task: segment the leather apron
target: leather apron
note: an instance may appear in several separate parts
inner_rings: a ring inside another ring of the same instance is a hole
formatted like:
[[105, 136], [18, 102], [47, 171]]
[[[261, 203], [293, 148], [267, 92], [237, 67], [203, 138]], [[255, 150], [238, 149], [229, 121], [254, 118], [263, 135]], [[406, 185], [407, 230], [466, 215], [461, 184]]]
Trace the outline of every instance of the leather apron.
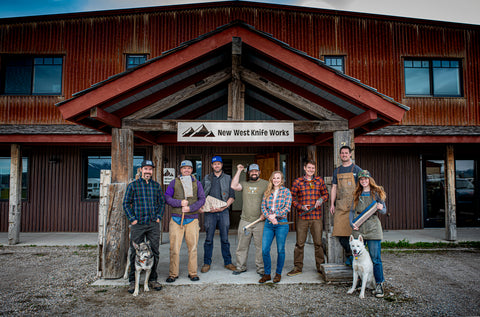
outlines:
[[356, 187], [354, 173], [353, 175], [354, 164], [352, 164], [352, 170], [348, 173], [337, 174], [337, 190], [335, 206], [334, 221], [334, 225], [332, 235], [335, 236], [350, 236], [352, 233], [352, 229], [349, 222], [349, 215], [353, 200], [353, 193]]

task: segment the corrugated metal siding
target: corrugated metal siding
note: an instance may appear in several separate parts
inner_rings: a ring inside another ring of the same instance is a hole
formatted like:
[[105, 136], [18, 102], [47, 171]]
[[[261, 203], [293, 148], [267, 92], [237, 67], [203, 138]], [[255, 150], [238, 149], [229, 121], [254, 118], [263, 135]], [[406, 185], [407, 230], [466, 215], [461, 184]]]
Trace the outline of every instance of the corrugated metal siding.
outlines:
[[387, 215], [380, 217], [384, 229], [390, 230], [411, 229], [422, 229], [423, 225], [422, 175], [421, 171], [420, 152], [418, 148], [407, 148], [383, 147], [356, 147], [356, 162], [362, 169], [366, 169], [370, 171], [372, 176], [378, 185], [384, 186], [387, 196], [386, 204], [387, 206]]
[[[21, 232], [94, 232], [98, 230], [98, 202], [82, 201], [81, 197], [82, 175], [81, 153], [79, 148], [69, 147], [36, 147], [23, 150], [24, 154], [27, 150], [30, 164], [28, 201], [22, 202]], [[8, 231], [8, 201], [1, 201], [0, 206], [0, 231]], [[51, 157], [57, 158], [58, 163], [49, 163]]]
[[[29, 198], [22, 206], [22, 232], [48, 232], [55, 231], [96, 232], [98, 224], [98, 202], [81, 201], [82, 172], [81, 151], [78, 147], [35, 147], [28, 149], [30, 169], [29, 180]], [[422, 215], [422, 203], [421, 172], [419, 151], [414, 148], [407, 151], [401, 148], [369, 147], [356, 147], [356, 161], [359, 166], [370, 171], [378, 184], [384, 186], [387, 194], [388, 216], [382, 217], [382, 225], [388, 230], [423, 228]], [[287, 155], [287, 187], [291, 188], [294, 179], [303, 175], [302, 163], [306, 153], [306, 147], [250, 147], [230, 146], [208, 147], [165, 146], [165, 157], [168, 161], [163, 167], [175, 167], [178, 174], [178, 163], [187, 156], [200, 156], [204, 163], [203, 174], [210, 173], [209, 158], [217, 154], [223, 155], [244, 153], [261, 154], [276, 152]], [[325, 177], [333, 175], [333, 149], [329, 147], [318, 147], [319, 176]], [[8, 202], [3, 200], [0, 204], [0, 231], [8, 231]], [[163, 223], [163, 230], [168, 232], [168, 224], [170, 217], [170, 208], [167, 206]], [[53, 164], [48, 161], [54, 156], [60, 162]], [[290, 221], [295, 220], [292, 212], [289, 216]], [[200, 224], [203, 226], [203, 215]]]
[[[478, 28], [467, 29], [464, 25], [455, 29], [454, 24], [442, 24], [410, 23], [397, 18], [390, 21], [383, 19], [372, 19], [361, 16], [327, 14], [323, 12], [284, 10], [263, 6], [246, 5], [209, 7], [202, 8], [188, 8], [183, 10], [142, 13], [128, 12], [122, 15], [65, 18], [58, 15], [56, 20], [0, 25], [0, 54], [60, 54], [65, 56], [64, 69], [64, 97], [69, 99], [73, 93], [80, 91], [125, 69], [125, 53], [149, 53], [151, 58], [158, 56], [163, 52], [176, 47], [181, 43], [193, 39], [233, 20], [239, 19], [314, 57], [339, 54], [346, 56], [346, 73], [413, 108], [405, 116], [402, 124], [423, 125], [480, 125], [480, 98], [478, 90], [480, 69], [480, 37]], [[461, 58], [464, 63], [463, 79], [466, 98], [404, 98], [402, 57], [438, 57]], [[63, 97], [35, 97], [0, 96], [0, 123], [65, 123], [53, 105]], [[37, 116], [26, 116], [33, 110]]]

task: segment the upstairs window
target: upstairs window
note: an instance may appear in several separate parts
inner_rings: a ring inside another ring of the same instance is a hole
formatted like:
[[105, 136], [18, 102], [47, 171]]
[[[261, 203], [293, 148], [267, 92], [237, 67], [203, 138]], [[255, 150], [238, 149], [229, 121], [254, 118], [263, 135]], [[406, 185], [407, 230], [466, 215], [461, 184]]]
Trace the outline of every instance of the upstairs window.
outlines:
[[136, 54], [134, 55], [127, 55], [126, 58], [126, 68], [128, 69], [133, 68], [139, 65], [144, 63], [147, 59], [147, 55], [145, 54]]
[[62, 78], [63, 58], [56, 56], [5, 56], [3, 67], [3, 93], [9, 95], [60, 95], [62, 92]]
[[429, 96], [452, 97], [457, 97], [462, 96], [461, 73], [461, 63], [459, 60], [423, 59], [419, 60], [415, 59], [404, 59], [405, 85], [405, 94], [408, 96]]
[[341, 72], [342, 73], [344, 73], [344, 57], [342, 56], [325, 56], [324, 59], [326, 65], [331, 67]]

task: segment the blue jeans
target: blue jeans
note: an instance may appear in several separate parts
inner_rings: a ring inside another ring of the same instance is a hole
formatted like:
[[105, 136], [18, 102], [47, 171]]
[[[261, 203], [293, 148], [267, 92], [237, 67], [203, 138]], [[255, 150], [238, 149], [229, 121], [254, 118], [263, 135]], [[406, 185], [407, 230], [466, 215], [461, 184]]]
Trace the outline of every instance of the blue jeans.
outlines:
[[[264, 265], [265, 275], [271, 275], [271, 260], [270, 251], [271, 247], [274, 237], [276, 237], [277, 251], [277, 262], [276, 273], [281, 275], [285, 260], [285, 244], [288, 232], [289, 232], [289, 225], [273, 225], [268, 219], [265, 223], [264, 228], [262, 242], [262, 254]], [[286, 222], [287, 218], [279, 221], [280, 222]]]
[[229, 210], [228, 208], [223, 211], [215, 213], [205, 213], [204, 224], [206, 232], [206, 238], [204, 244], [204, 264], [211, 265], [212, 260], [213, 246], [213, 241], [215, 232], [217, 225], [220, 232], [221, 244], [221, 250], [224, 261], [224, 266], [232, 263], [231, 253], [230, 252], [230, 244], [228, 240], [228, 233], [230, 225]]
[[370, 255], [373, 263], [373, 267], [374, 275], [376, 283], [383, 283], [384, 281], [383, 268], [381, 257], [381, 240], [365, 240], [366, 245], [367, 244], [369, 252]]

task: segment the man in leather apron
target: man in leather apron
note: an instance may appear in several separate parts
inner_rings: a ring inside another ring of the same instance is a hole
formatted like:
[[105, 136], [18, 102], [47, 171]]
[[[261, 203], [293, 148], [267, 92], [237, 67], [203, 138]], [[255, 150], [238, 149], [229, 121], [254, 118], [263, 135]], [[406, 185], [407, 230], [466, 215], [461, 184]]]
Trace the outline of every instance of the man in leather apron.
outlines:
[[342, 146], [340, 149], [340, 156], [342, 163], [342, 165], [335, 169], [333, 174], [331, 194], [331, 203], [330, 212], [334, 217], [334, 225], [332, 235], [338, 237], [340, 243], [346, 252], [347, 260], [345, 264], [350, 266], [352, 263], [352, 258], [349, 243], [349, 236], [351, 235], [352, 231], [349, 221], [349, 215], [353, 200], [353, 195], [358, 179], [357, 175], [362, 169], [351, 161], [351, 148], [347, 146]]

